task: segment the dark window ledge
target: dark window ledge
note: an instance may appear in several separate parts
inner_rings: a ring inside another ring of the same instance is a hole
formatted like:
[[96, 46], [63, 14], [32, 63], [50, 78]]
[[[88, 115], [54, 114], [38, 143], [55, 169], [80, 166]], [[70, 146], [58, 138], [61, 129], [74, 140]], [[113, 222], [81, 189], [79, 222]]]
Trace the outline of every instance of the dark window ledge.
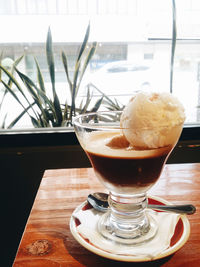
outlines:
[[[12, 130], [8, 131], [1, 131], [0, 138], [0, 148], [28, 147], [33, 146], [53, 146], [78, 145], [79, 143], [76, 137], [74, 130], [69, 128], [55, 128], [47, 129], [40, 129], [22, 130], [16, 131]], [[200, 126], [192, 125], [186, 125], [183, 130], [179, 141], [192, 141], [192, 142], [200, 140]]]

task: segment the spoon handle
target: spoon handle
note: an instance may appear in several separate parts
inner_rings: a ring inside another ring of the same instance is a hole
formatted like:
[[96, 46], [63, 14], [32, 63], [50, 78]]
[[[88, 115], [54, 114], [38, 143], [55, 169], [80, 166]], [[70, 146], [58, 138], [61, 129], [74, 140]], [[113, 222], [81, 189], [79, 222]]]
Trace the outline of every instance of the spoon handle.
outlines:
[[165, 211], [169, 211], [182, 214], [194, 214], [196, 212], [196, 208], [192, 205], [191, 204], [179, 205], [166, 205], [168, 206], [162, 205], [154, 205], [148, 204], [148, 208], [149, 208], [157, 210]]
[[[196, 211], [196, 207], [190, 204], [176, 205], [160, 205], [148, 204], [147, 207], [148, 208], [156, 210], [164, 211], [169, 212], [174, 212], [180, 214], [194, 214]], [[102, 193], [96, 192], [98, 193], [90, 194], [88, 197], [88, 202], [97, 210], [101, 211], [102, 212], [106, 212], [109, 208], [108, 201], [108, 194], [104, 193]]]

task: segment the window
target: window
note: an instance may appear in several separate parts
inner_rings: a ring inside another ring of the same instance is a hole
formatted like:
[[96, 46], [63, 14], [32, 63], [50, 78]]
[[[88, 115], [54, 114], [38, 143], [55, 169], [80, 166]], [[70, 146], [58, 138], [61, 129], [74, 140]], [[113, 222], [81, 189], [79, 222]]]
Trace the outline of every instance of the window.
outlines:
[[[88, 67], [78, 97], [79, 104], [87, 95], [86, 84], [91, 83], [102, 92], [111, 98], [116, 98], [122, 105], [126, 103], [134, 91], [142, 89], [146, 90], [169, 91], [172, 24], [172, 1], [146, 0], [24, 0], [1, 0], [0, 5], [1, 36], [0, 51], [2, 55], [2, 65], [9, 70], [13, 61], [24, 54], [24, 58], [20, 63], [18, 68], [36, 82], [36, 68], [34, 57], [36, 58], [41, 69], [46, 86], [50, 89], [50, 78], [46, 61], [45, 42], [49, 25], [52, 31], [54, 56], [56, 71], [56, 86], [61, 102], [66, 100], [70, 94], [61, 58], [61, 50], [66, 52], [68, 60], [70, 77], [72, 77], [78, 50], [83, 39], [88, 22], [90, 21], [91, 28], [89, 41], [98, 41], [97, 49]], [[187, 119], [186, 124], [199, 124], [200, 119], [200, 5], [198, 1], [188, 0], [176, 0], [177, 18], [177, 41], [175, 53], [173, 92], [182, 102], [185, 106]], [[0, 88], [1, 109], [0, 114], [0, 125], [6, 128], [22, 109], [12, 95], [8, 94], [4, 97], [5, 88], [1, 83]], [[34, 128], [28, 116], [24, 115], [13, 128], [19, 129]], [[94, 89], [93, 96], [94, 101], [99, 98], [100, 92]], [[5, 74], [1, 78], [6, 79]]]

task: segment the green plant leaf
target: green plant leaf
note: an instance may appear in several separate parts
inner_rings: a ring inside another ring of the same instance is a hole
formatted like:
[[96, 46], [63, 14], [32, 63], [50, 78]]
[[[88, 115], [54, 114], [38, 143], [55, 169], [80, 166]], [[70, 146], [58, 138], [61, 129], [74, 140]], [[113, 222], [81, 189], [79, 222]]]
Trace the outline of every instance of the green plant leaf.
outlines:
[[0, 106], [0, 112], [6, 95], [8, 91], [6, 88], [3, 93], [3, 95], [1, 99]]
[[87, 27], [83, 42], [82, 43], [79, 53], [77, 60], [77, 62], [79, 62], [82, 56], [87, 44], [89, 38], [90, 30], [90, 22]]
[[74, 102], [74, 106], [73, 107], [73, 103], [72, 103], [73, 108], [75, 109], [75, 99], [77, 95], [77, 90], [78, 78], [80, 70], [80, 66], [81, 62], [79, 61], [77, 61], [75, 67], [73, 80], [72, 87], [72, 100], [73, 101], [71, 102]]
[[9, 129], [13, 128], [18, 121], [27, 113], [29, 112], [27, 111], [31, 108], [32, 108], [33, 105], [35, 105], [35, 103], [32, 103], [29, 107], [25, 108], [15, 119], [11, 122], [7, 128]]
[[78, 83], [76, 90], [76, 95], [77, 95], [82, 79], [86, 70], [91, 59], [95, 53], [97, 45], [97, 42], [93, 42], [91, 49], [90, 49], [86, 58], [83, 65], [80, 75]]
[[88, 107], [91, 102], [92, 97], [90, 93], [90, 88], [88, 88], [87, 91], [87, 95], [85, 104], [82, 108], [80, 105], [79, 109], [80, 107], [80, 113], [82, 114], [87, 112]]
[[[11, 94], [22, 107], [25, 111], [26, 109], [26, 112], [29, 116], [30, 118], [31, 116], [28, 111], [28, 110], [20, 100], [12, 89], [3, 81], [2, 82], [5, 87], [9, 92], [10, 94], [11, 92]], [[30, 106], [32, 105], [30, 104], [29, 104]]]
[[46, 50], [47, 60], [50, 76], [51, 81], [52, 85], [53, 96], [54, 100], [53, 102], [56, 115], [56, 125], [59, 126], [61, 125], [62, 121], [62, 111], [61, 109], [59, 100], [56, 92], [55, 85], [55, 69], [53, 52], [52, 45], [52, 37], [50, 28], [49, 26], [48, 32], [46, 44]]
[[102, 97], [98, 100], [97, 101], [94, 106], [91, 110], [91, 112], [95, 112], [98, 111], [99, 107], [100, 107], [103, 100], [103, 97]]
[[[60, 104], [58, 100], [57, 102], [57, 93], [54, 98], [54, 103], [52, 103], [51, 99], [50, 101], [44, 92], [37, 87], [34, 83], [29, 77], [22, 73], [18, 70], [16, 70], [18, 74], [24, 83], [29, 92], [35, 101], [35, 102], [40, 110], [43, 117], [42, 117], [44, 121], [43, 122], [44, 125], [48, 125], [48, 119], [44, 110], [47, 105], [49, 106], [50, 111], [54, 116], [54, 120], [51, 122], [55, 123], [56, 121], [56, 125], [60, 125], [61, 123], [62, 117], [62, 111], [60, 111]], [[61, 118], [59, 117], [58, 117], [60, 113], [58, 112], [61, 112]], [[43, 108], [43, 103], [45, 103], [45, 108], [44, 106]], [[36, 89], [36, 93], [35, 91]]]
[[62, 112], [59, 99], [58, 98], [57, 94], [55, 94], [54, 99], [54, 103], [53, 101], [54, 105], [56, 114], [56, 117], [57, 121], [55, 125], [57, 128], [57, 126], [61, 126], [63, 117], [62, 116]]
[[13, 68], [15, 68], [21, 61], [24, 57], [24, 55], [21, 56], [15, 60], [13, 64]]
[[52, 44], [52, 37], [50, 27], [49, 27], [47, 36], [46, 47], [46, 52], [47, 60], [50, 76], [52, 86], [53, 94], [54, 95], [56, 94], [55, 85], [55, 69], [54, 60]]
[[77, 77], [78, 79], [79, 67], [77, 70], [75, 67], [74, 77], [72, 87], [71, 93], [72, 91], [71, 96], [71, 112], [70, 110], [71, 116], [70, 114], [71, 118], [75, 113], [75, 109], [76, 109], [75, 105], [76, 91]]
[[29, 104], [30, 104], [23, 91], [21, 87], [17, 81], [12, 74], [7, 71], [2, 65], [0, 65], [0, 69], [5, 73], [12, 82], [12, 84], [13, 82], [19, 91]]
[[[0, 64], [1, 64], [3, 57], [3, 50], [0, 55]], [[0, 82], [2, 78], [2, 70], [0, 68]]]
[[[30, 104], [30, 103], [28, 99], [24, 93], [23, 90], [17, 81], [12, 74], [7, 71], [4, 67], [0, 65], [0, 69], [7, 75], [10, 81], [11, 81], [10, 86], [3, 81], [1, 81], [6, 89], [7, 89], [10, 94], [11, 92], [11, 94], [23, 108], [24, 109], [26, 108], [23, 103], [19, 99], [12, 89], [11, 90], [11, 85], [12, 83], [15, 84], [16, 87], [28, 104], [29, 106]], [[34, 109], [31, 110], [35, 113]], [[29, 116], [31, 115], [27, 112]]]
[[28, 90], [34, 99], [39, 102], [38, 96], [34, 90], [32, 89], [35, 88], [36, 88], [36, 86], [32, 80], [27, 76], [21, 72], [17, 69], [16, 70], [16, 71], [19, 76], [23, 82], [26, 86]]
[[19, 70], [16, 69], [16, 71], [19, 76], [23, 82], [26, 87], [28, 91], [31, 95], [33, 98], [35, 102], [42, 111], [42, 104], [39, 97], [38, 96], [38, 95], [33, 88], [37, 88], [33, 81], [27, 76], [19, 71]]
[[11, 94], [12, 96], [13, 94], [13, 96], [22, 107], [24, 108], [24, 106], [15, 93], [4, 81], [1, 81], [4, 86]]
[[71, 118], [74, 114], [75, 115], [76, 106], [76, 102], [75, 101], [78, 91], [80, 84], [78, 86], [78, 80], [80, 72], [81, 63], [81, 59], [83, 55], [87, 45], [89, 37], [90, 29], [90, 22], [87, 27], [83, 42], [82, 43], [80, 49], [79, 54], [76, 61], [74, 73], [73, 80], [72, 88], [72, 92], [71, 107], [70, 116]]
[[63, 120], [68, 121], [69, 107], [67, 103], [67, 101], [64, 106], [63, 113]]
[[66, 75], [70, 90], [72, 96], [72, 83], [70, 79], [68, 67], [67, 58], [66, 54], [62, 51], [61, 58], [62, 56], [62, 60], [64, 67], [64, 68]]
[[90, 29], [90, 22], [87, 27], [83, 42], [82, 42], [78, 56], [76, 61], [74, 75], [73, 81], [74, 93], [73, 91], [74, 96], [76, 95], [76, 91], [75, 91], [78, 78], [80, 68], [81, 64], [81, 59], [83, 55], [87, 45], [89, 37]]
[[100, 93], [101, 93], [101, 94], [104, 98], [108, 100], [109, 103], [110, 101], [110, 104], [115, 105], [114, 101], [111, 99], [98, 88], [92, 83], [88, 84], [89, 88], [91, 86], [92, 87]]
[[44, 80], [39, 66], [38, 62], [36, 58], [34, 58], [36, 64], [37, 74], [37, 80], [41, 91], [43, 91], [45, 93], [46, 90], [45, 89]]
[[35, 128], [39, 128], [42, 127], [41, 123], [39, 121], [41, 120], [37, 120], [33, 117], [31, 117], [31, 119], [32, 123]]
[[0, 127], [1, 129], [5, 129], [5, 125], [6, 119], [8, 114], [6, 113], [4, 117]]
[[92, 83], [91, 83], [89, 84], [88, 85], [88, 86], [93, 88], [101, 94], [104, 98], [102, 102], [104, 104], [105, 104], [107, 109], [112, 110], [123, 110], [125, 106], [121, 104], [120, 105], [116, 98], [115, 97], [114, 101], [108, 96], [105, 94], [98, 88]]
[[[15, 60], [12, 66], [11, 73], [13, 75], [14, 75], [15, 67], [17, 67], [17, 66], [21, 61], [23, 59], [24, 55], [21, 56]], [[11, 88], [12, 87], [12, 83], [13, 83], [11, 79], [9, 78], [8, 84], [10, 87]]]
[[[34, 100], [36, 105], [37, 105], [41, 112], [43, 119], [43, 123], [40, 124], [43, 125], [48, 125], [48, 121], [46, 115], [44, 111], [43, 104], [44, 102], [47, 103], [46, 101], [47, 101], [46, 97], [43, 91], [41, 91], [29, 77], [22, 73], [18, 70], [16, 69], [17, 74], [18, 74], [21, 79]], [[33, 109], [32, 109], [36, 117], [39, 117], [36, 115], [36, 111]], [[42, 94], [42, 99], [41, 97]], [[44, 99], [45, 97], [45, 101]]]

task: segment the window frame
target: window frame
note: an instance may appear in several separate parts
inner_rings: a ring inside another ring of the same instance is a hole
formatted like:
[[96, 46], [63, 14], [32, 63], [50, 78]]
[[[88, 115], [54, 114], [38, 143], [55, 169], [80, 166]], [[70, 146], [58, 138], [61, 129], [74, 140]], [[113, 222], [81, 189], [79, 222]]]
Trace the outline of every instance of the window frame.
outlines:
[[[11, 130], [1, 130], [0, 135], [0, 148], [7, 148], [11, 147], [15, 148], [17, 147], [44, 146], [42, 147], [49, 146], [70, 146], [79, 145], [79, 143], [75, 133], [73, 127], [62, 127], [58, 128], [42, 128]], [[200, 125], [196, 124], [185, 124], [182, 133], [180, 137], [179, 142], [189, 141], [193, 142], [194, 141], [200, 141]]]

